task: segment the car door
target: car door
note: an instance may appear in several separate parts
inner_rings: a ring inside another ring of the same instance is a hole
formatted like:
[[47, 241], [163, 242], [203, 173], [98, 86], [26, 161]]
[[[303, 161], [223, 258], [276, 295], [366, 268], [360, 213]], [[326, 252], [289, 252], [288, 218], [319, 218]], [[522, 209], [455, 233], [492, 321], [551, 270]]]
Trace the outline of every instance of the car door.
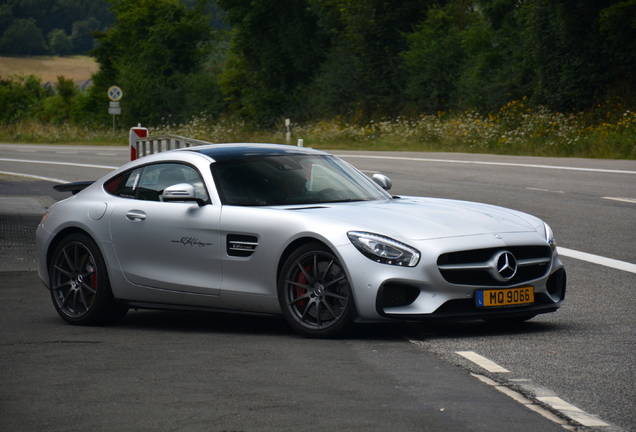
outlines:
[[220, 206], [209, 204], [201, 206], [194, 202], [161, 202], [163, 189], [174, 184], [188, 183], [194, 186], [198, 198], [210, 203], [200, 174], [195, 168], [184, 164], [164, 163], [150, 165], [126, 174], [115, 186], [105, 184], [106, 190], [120, 197], [111, 215], [111, 237], [123, 274], [131, 283], [160, 289], [218, 295], [222, 277], [221, 248], [219, 233]]

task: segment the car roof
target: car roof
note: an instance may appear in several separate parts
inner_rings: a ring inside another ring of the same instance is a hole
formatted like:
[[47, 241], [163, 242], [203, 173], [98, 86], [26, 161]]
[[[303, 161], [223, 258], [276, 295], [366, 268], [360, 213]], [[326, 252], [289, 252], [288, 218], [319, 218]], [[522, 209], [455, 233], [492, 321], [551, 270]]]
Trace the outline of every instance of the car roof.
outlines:
[[216, 144], [191, 147], [182, 150], [197, 152], [207, 156], [217, 161], [221, 161], [241, 159], [257, 157], [276, 156], [305, 155], [328, 155], [330, 154], [309, 148], [288, 145], [253, 143], [236, 143], [234, 144]]

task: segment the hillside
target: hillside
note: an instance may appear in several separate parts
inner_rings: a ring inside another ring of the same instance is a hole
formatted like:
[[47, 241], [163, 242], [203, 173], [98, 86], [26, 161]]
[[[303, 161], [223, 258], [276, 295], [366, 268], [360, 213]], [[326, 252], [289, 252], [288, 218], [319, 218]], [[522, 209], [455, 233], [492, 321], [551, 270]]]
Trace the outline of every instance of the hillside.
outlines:
[[82, 81], [90, 79], [92, 74], [98, 71], [99, 66], [92, 57], [84, 56], [58, 57], [50, 56], [35, 56], [31, 57], [0, 57], [0, 78], [7, 78], [13, 75], [23, 75], [27, 76], [32, 74], [40, 77], [43, 84], [49, 81], [56, 82], [58, 76], [63, 76], [74, 81]]

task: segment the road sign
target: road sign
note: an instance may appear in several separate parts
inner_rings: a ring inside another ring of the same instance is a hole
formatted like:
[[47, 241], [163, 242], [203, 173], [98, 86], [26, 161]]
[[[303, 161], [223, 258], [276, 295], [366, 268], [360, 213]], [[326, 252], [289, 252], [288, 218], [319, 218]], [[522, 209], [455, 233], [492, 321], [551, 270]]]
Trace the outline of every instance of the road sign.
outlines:
[[118, 101], [122, 98], [123, 94], [122, 90], [117, 86], [111, 86], [108, 90], [108, 96], [110, 100], [114, 101]]
[[108, 112], [112, 115], [121, 115], [121, 108], [117, 107], [110, 107]]

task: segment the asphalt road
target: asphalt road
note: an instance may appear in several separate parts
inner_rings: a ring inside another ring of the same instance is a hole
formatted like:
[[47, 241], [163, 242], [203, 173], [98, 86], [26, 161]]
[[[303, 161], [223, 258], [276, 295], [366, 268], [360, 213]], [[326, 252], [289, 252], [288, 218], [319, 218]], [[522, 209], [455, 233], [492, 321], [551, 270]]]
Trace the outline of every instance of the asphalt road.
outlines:
[[[580, 427], [572, 420], [565, 426], [597, 431], [636, 431], [636, 326], [635, 273], [565, 256], [569, 284], [565, 306], [556, 313], [540, 316], [517, 328], [500, 328], [480, 322], [428, 325], [362, 326], [347, 340], [313, 341], [297, 337], [281, 320], [208, 314], [179, 314], [156, 312], [131, 312], [118, 326], [107, 328], [77, 328], [66, 325], [58, 318], [33, 269], [33, 247], [28, 234], [47, 205], [62, 197], [51, 190], [52, 181], [15, 176], [22, 173], [60, 181], [93, 180], [126, 161], [127, 148], [0, 145], [0, 173], [0, 195], [1, 258], [11, 266], [0, 268], [0, 290], [6, 300], [0, 304], [0, 430], [114, 430], [404, 430], [511, 431], [564, 430], [559, 425], [528, 409], [540, 404], [563, 417], [562, 412], [542, 403], [555, 396], [606, 422], [608, 426]], [[338, 152], [363, 171], [385, 173], [394, 180], [393, 193], [454, 198], [486, 202], [530, 212], [548, 221], [556, 233], [559, 247], [632, 264], [636, 263], [636, 162], [446, 154]], [[509, 372], [491, 372], [456, 353], [472, 351], [504, 367]], [[497, 390], [496, 384], [527, 396], [526, 406]], [[489, 386], [469, 373], [493, 379]]]

